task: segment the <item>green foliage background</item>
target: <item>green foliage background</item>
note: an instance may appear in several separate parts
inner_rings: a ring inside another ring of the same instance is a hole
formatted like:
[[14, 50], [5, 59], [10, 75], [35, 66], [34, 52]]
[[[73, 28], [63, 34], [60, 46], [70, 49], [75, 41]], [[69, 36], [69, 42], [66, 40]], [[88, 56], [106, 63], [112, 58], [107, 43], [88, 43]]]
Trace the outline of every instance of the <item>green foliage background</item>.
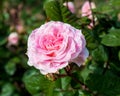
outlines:
[[[96, 4], [97, 8], [93, 10], [92, 9], [94, 17], [98, 19], [95, 21], [94, 28], [90, 29], [86, 27], [90, 24], [90, 20], [86, 17], [81, 17], [81, 13], [79, 11], [84, 0], [0, 0], [0, 31], [0, 96], [120, 96], [120, 5], [120, 0], [93, 0]], [[27, 57], [25, 54], [27, 50], [27, 39], [32, 30], [38, 27], [45, 22], [51, 20], [60, 21], [68, 23], [77, 28], [82, 30], [82, 31], [85, 36], [87, 43], [87, 47], [90, 53], [89, 57], [85, 63], [86, 64], [80, 67], [80, 68], [75, 65], [77, 64], [71, 64], [69, 72], [64, 70], [65, 69], [60, 70], [60, 75], [49, 75], [49, 79], [45, 76], [41, 75], [39, 71], [34, 68], [27, 65]], [[19, 42], [18, 46], [7, 46], [8, 42], [7, 43], [7, 38], [11, 32], [18, 32], [19, 36]], [[73, 14], [69, 11], [67, 7], [63, 6], [64, 1], [73, 1], [75, 4], [80, 3], [79, 6], [77, 4], [76, 6], [77, 13]], [[16, 27], [18, 25], [22, 26], [21, 30]], [[48, 80], [53, 78], [57, 80]]]

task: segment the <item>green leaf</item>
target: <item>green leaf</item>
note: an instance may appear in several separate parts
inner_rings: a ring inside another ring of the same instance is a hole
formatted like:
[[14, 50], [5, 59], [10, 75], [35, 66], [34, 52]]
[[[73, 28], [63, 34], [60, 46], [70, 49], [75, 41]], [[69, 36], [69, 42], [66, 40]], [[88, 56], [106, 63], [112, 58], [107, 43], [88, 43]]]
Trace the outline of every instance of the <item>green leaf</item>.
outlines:
[[109, 31], [111, 32], [110, 33], [106, 35], [102, 38], [102, 44], [106, 45], [107, 46], [115, 47], [116, 46], [120, 46], [120, 41], [119, 43], [120, 39], [120, 29], [113, 29]]
[[109, 67], [110, 65], [111, 71], [112, 69], [114, 73], [117, 71], [119, 75], [120, 69], [120, 64], [116, 62], [110, 62]]
[[54, 91], [54, 92], [53, 96], [63, 96], [62, 92]]
[[86, 79], [86, 83], [87, 85], [90, 89], [91, 90], [96, 92], [101, 96], [101, 95], [104, 96], [118, 96], [120, 93], [119, 89], [120, 91], [120, 78], [112, 73], [113, 72], [108, 71], [104, 74], [94, 73], [90, 75], [89, 76], [87, 81]]
[[66, 23], [70, 24], [75, 27], [78, 28], [80, 28], [80, 25], [78, 20], [80, 19], [76, 17], [76, 15], [70, 12], [67, 7], [63, 6], [62, 2], [60, 8], [61, 6], [61, 9], [62, 21]]
[[114, 6], [119, 6], [120, 4], [120, 0], [110, 0], [110, 3]]
[[63, 96], [74, 96], [74, 91], [70, 90], [69, 91], [65, 91]]
[[5, 66], [5, 70], [7, 74], [11, 75], [15, 75], [14, 74], [16, 70], [16, 64], [13, 62], [9, 61]]
[[91, 70], [86, 66], [80, 73], [80, 74], [83, 79], [85, 84], [85, 81], [91, 72]]
[[97, 49], [96, 47], [96, 49], [92, 51], [92, 56], [95, 61], [103, 61], [104, 62], [108, 60], [108, 57], [107, 50], [105, 50], [105, 48], [101, 45], [99, 45]]
[[57, 0], [51, 0], [47, 1], [44, 5], [44, 8], [46, 12], [48, 18], [52, 19], [50, 20], [58, 21], [62, 21], [61, 11], [59, 1]]
[[55, 82], [54, 81], [50, 81], [46, 79], [43, 75], [41, 75], [39, 71], [35, 70], [30, 70], [26, 72], [23, 77], [23, 81], [25, 85], [26, 88], [30, 94], [34, 95], [39, 93], [42, 92], [46, 95], [44, 96], [53, 96], [53, 92], [55, 84]]
[[6, 84], [2, 86], [2, 90], [0, 94], [0, 96], [12, 96], [14, 89], [13, 85], [9, 83], [6, 83]]
[[44, 83], [44, 91], [46, 96], [53, 96], [54, 93], [55, 81], [48, 81], [48, 80], [42, 83]]
[[49, 0], [44, 4], [44, 8], [48, 19], [55, 21], [60, 21], [71, 24], [73, 26], [77, 28], [80, 28], [80, 26], [77, 21], [78, 21], [78, 18], [74, 15], [76, 14], [73, 14], [69, 11], [67, 7], [63, 6], [63, 2], [62, 2], [58, 0]]
[[34, 70], [30, 70], [26, 72], [23, 77], [23, 81], [25, 85], [25, 86], [29, 93], [34, 94], [32, 95], [39, 93], [41, 89], [42, 91], [43, 89], [44, 84], [43, 81], [45, 81], [45, 78], [41, 75], [40, 74], [38, 71]]
[[71, 83], [71, 78], [69, 77], [63, 77], [65, 78], [61, 78], [61, 83], [62, 89], [68, 89], [69, 87], [70, 81]]
[[[106, 6], [105, 2], [101, 4], [97, 7], [97, 11], [104, 13], [109, 13], [113, 11], [113, 10], [110, 5]], [[101, 7], [101, 5], [102, 5], [102, 6]]]
[[[61, 85], [59, 88], [63, 89], [63, 90], [67, 90], [70, 87], [71, 78], [67, 76], [67, 77], [59, 78], [56, 83], [59, 83]], [[64, 69], [60, 70], [60, 74], [66, 74], [66, 73]], [[58, 80], [60, 81], [58, 82]], [[57, 87], [58, 87], [58, 86]]]
[[5, 65], [5, 69], [6, 73], [10, 75], [14, 75], [14, 74], [16, 70], [16, 64], [20, 62], [20, 59], [16, 57], [13, 57], [13, 58], [9, 60], [7, 64]]
[[83, 29], [82, 31], [85, 37], [87, 43], [87, 47], [90, 49], [94, 49], [99, 45], [95, 43], [96, 41], [95, 42], [96, 39], [94, 37], [94, 33], [93, 35], [94, 32], [90, 30], [86, 29]]

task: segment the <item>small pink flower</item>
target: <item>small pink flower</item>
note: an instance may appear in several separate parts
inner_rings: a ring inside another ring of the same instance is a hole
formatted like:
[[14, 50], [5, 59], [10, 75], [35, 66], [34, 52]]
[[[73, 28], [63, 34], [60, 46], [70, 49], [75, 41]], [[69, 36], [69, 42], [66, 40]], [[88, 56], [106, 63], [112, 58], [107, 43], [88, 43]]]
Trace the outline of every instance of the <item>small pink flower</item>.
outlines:
[[16, 25], [16, 29], [19, 34], [25, 33], [24, 32], [24, 28], [22, 24], [18, 24], [20, 25]]
[[89, 28], [93, 27], [93, 19], [92, 10], [90, 10], [96, 8], [95, 3], [93, 2], [89, 3], [91, 2], [87, 1], [83, 4], [82, 9], [82, 16], [87, 16], [92, 22], [91, 21], [90, 26], [87, 27]]
[[75, 13], [75, 7], [73, 3], [74, 2], [65, 2], [63, 5], [67, 7], [69, 7], [67, 8], [71, 11], [69, 12]]
[[12, 32], [8, 37], [8, 45], [18, 45], [19, 37], [17, 33], [16, 32]]
[[79, 66], [85, 61], [88, 56], [88, 52], [85, 46], [86, 44], [85, 38], [84, 37], [80, 30], [76, 29], [70, 25], [69, 24], [57, 21], [51, 21], [47, 23], [46, 23], [32, 32], [29, 37], [28, 40], [28, 46], [27, 53], [29, 60], [28, 59], [28, 64], [31, 66], [33, 66], [41, 71], [42, 74], [54, 73], [65, 67], [70, 63], [68, 62], [75, 62]]

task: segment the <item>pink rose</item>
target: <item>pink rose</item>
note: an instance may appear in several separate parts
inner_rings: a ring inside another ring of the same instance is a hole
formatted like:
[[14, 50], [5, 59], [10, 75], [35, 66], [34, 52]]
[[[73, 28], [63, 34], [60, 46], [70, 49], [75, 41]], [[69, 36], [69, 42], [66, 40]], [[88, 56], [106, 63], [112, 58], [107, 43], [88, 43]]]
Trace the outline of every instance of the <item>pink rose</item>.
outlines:
[[51, 21], [47, 23], [46, 23], [32, 32], [29, 37], [28, 40], [28, 48], [27, 53], [29, 60], [28, 59], [28, 64], [31, 66], [33, 66], [41, 71], [42, 74], [54, 73], [61, 69], [65, 67], [70, 63], [68, 62], [75, 62], [79, 66], [83, 63], [88, 56], [88, 52], [85, 46], [86, 44], [85, 38], [84, 37], [80, 30], [76, 29], [70, 25], [68, 24], [57, 21]]
[[87, 1], [83, 4], [82, 9], [82, 16], [87, 16], [91, 21], [90, 26], [87, 27], [89, 28], [93, 27], [93, 19], [92, 10], [90, 10], [96, 8], [95, 3], [93, 2], [89, 3], [91, 2]]
[[75, 7], [73, 3], [74, 2], [65, 2], [63, 5], [67, 7], [69, 7], [67, 8], [71, 11], [69, 12], [75, 13]]
[[17, 33], [16, 32], [12, 32], [8, 37], [8, 45], [18, 45], [19, 37]]

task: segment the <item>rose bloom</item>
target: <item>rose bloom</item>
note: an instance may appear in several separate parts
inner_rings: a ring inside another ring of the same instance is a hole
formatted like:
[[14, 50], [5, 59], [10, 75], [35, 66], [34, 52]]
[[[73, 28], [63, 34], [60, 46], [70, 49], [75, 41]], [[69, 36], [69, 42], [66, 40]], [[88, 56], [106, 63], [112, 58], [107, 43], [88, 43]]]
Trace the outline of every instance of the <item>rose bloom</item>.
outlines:
[[93, 2], [89, 3], [91, 2], [87, 1], [83, 4], [81, 11], [82, 11], [82, 16], [87, 16], [91, 21], [90, 26], [87, 27], [91, 29], [92, 26], [93, 28], [93, 19], [92, 10], [90, 10], [96, 8], [95, 3]]
[[69, 7], [67, 8], [71, 11], [69, 12], [75, 13], [75, 7], [73, 3], [74, 2], [66, 2], [62, 4], [67, 7]]
[[61, 69], [67, 66], [70, 62], [74, 62], [79, 66], [83, 63], [88, 56], [88, 52], [85, 46], [86, 44], [85, 38], [84, 37], [80, 30], [76, 29], [70, 25], [69, 24], [57, 21], [51, 21], [47, 23], [46, 23], [40, 27], [34, 30], [30, 35], [28, 39], [28, 46], [27, 53], [29, 60], [28, 59], [28, 64], [31, 66], [33, 66], [41, 71], [42, 74], [55, 73], [59, 71], [59, 69]]
[[8, 37], [8, 45], [18, 45], [19, 37], [17, 33], [16, 32], [12, 32]]

